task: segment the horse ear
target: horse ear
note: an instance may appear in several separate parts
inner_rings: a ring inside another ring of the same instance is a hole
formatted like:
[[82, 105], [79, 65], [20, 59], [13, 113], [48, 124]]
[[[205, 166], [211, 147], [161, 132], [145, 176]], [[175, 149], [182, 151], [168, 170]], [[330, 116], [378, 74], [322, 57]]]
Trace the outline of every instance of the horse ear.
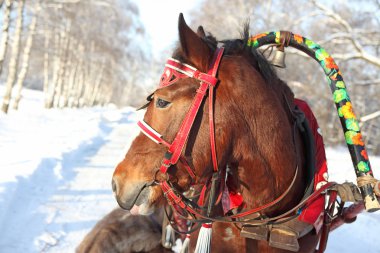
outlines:
[[205, 31], [204, 30], [202, 26], [199, 26], [197, 30], [197, 35], [202, 38], [205, 37], [206, 37]]
[[[200, 36], [195, 33], [186, 23], [182, 13], [180, 13], [178, 26], [179, 32], [179, 36], [181, 48], [185, 58], [186, 58], [197, 68], [202, 71], [206, 72], [208, 70], [210, 59], [211, 61], [212, 54], [211, 50], [206, 43], [202, 40]], [[203, 28], [201, 28], [201, 32], [204, 34]]]

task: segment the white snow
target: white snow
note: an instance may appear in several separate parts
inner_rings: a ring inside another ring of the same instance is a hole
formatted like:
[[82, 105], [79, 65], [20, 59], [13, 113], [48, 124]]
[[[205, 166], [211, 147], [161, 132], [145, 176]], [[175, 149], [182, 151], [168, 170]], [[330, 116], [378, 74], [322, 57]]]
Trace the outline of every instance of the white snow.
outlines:
[[[19, 112], [11, 111], [9, 115], [0, 114], [0, 253], [37, 252], [73, 252], [86, 233], [107, 213], [117, 206], [112, 193], [110, 183], [114, 168], [124, 155], [133, 138], [139, 132], [135, 124], [140, 115], [136, 114], [133, 108], [116, 109], [112, 107], [104, 108], [66, 109], [61, 110], [55, 109], [49, 110], [43, 109], [42, 95], [39, 91], [24, 90], [24, 98], [21, 103]], [[327, 252], [362, 252], [371, 253], [380, 252], [380, 241], [377, 237], [380, 225], [380, 213], [362, 213], [355, 223], [343, 226], [330, 235]], [[356, 180], [347, 148], [327, 148], [330, 176], [330, 180], [340, 182]], [[374, 174], [380, 176], [380, 157], [370, 156]]]

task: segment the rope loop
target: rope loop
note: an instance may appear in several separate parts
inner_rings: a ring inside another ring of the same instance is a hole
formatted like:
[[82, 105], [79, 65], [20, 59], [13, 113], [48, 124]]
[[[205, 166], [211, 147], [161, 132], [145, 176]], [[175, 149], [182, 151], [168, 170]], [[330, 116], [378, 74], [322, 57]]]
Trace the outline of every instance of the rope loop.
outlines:
[[374, 192], [378, 198], [379, 196], [380, 198], [380, 181], [372, 176], [367, 174], [368, 175], [364, 175], [357, 178], [357, 183], [358, 187], [362, 187], [363, 186], [368, 185], [370, 184], [373, 188]]

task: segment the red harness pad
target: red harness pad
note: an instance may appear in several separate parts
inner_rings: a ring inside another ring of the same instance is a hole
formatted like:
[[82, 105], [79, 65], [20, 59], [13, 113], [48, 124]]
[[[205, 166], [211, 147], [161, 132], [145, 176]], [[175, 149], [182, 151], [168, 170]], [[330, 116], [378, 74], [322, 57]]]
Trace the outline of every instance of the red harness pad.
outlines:
[[[312, 111], [308, 105], [305, 101], [299, 99], [295, 99], [295, 103], [304, 113], [307, 120], [312, 131], [315, 143], [316, 159], [316, 170], [314, 176], [314, 190], [319, 189], [323, 185], [327, 184], [328, 176], [326, 158], [324, 145], [322, 135], [316, 119]], [[319, 231], [320, 223], [318, 218], [322, 217], [324, 206], [324, 196], [322, 195], [311, 203], [303, 210], [299, 217], [299, 220], [313, 225]]]

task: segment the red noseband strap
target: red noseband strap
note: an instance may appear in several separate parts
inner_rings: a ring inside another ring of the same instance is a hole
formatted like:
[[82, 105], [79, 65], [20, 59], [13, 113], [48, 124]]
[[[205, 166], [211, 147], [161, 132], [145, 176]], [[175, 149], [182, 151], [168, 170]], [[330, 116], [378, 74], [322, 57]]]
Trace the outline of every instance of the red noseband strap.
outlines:
[[162, 139], [162, 135], [161, 135], [147, 124], [143, 121], [140, 121], [137, 123], [143, 133], [153, 141], [158, 144], [163, 144], [168, 147], [170, 147], [170, 144], [166, 142], [166, 141]]

